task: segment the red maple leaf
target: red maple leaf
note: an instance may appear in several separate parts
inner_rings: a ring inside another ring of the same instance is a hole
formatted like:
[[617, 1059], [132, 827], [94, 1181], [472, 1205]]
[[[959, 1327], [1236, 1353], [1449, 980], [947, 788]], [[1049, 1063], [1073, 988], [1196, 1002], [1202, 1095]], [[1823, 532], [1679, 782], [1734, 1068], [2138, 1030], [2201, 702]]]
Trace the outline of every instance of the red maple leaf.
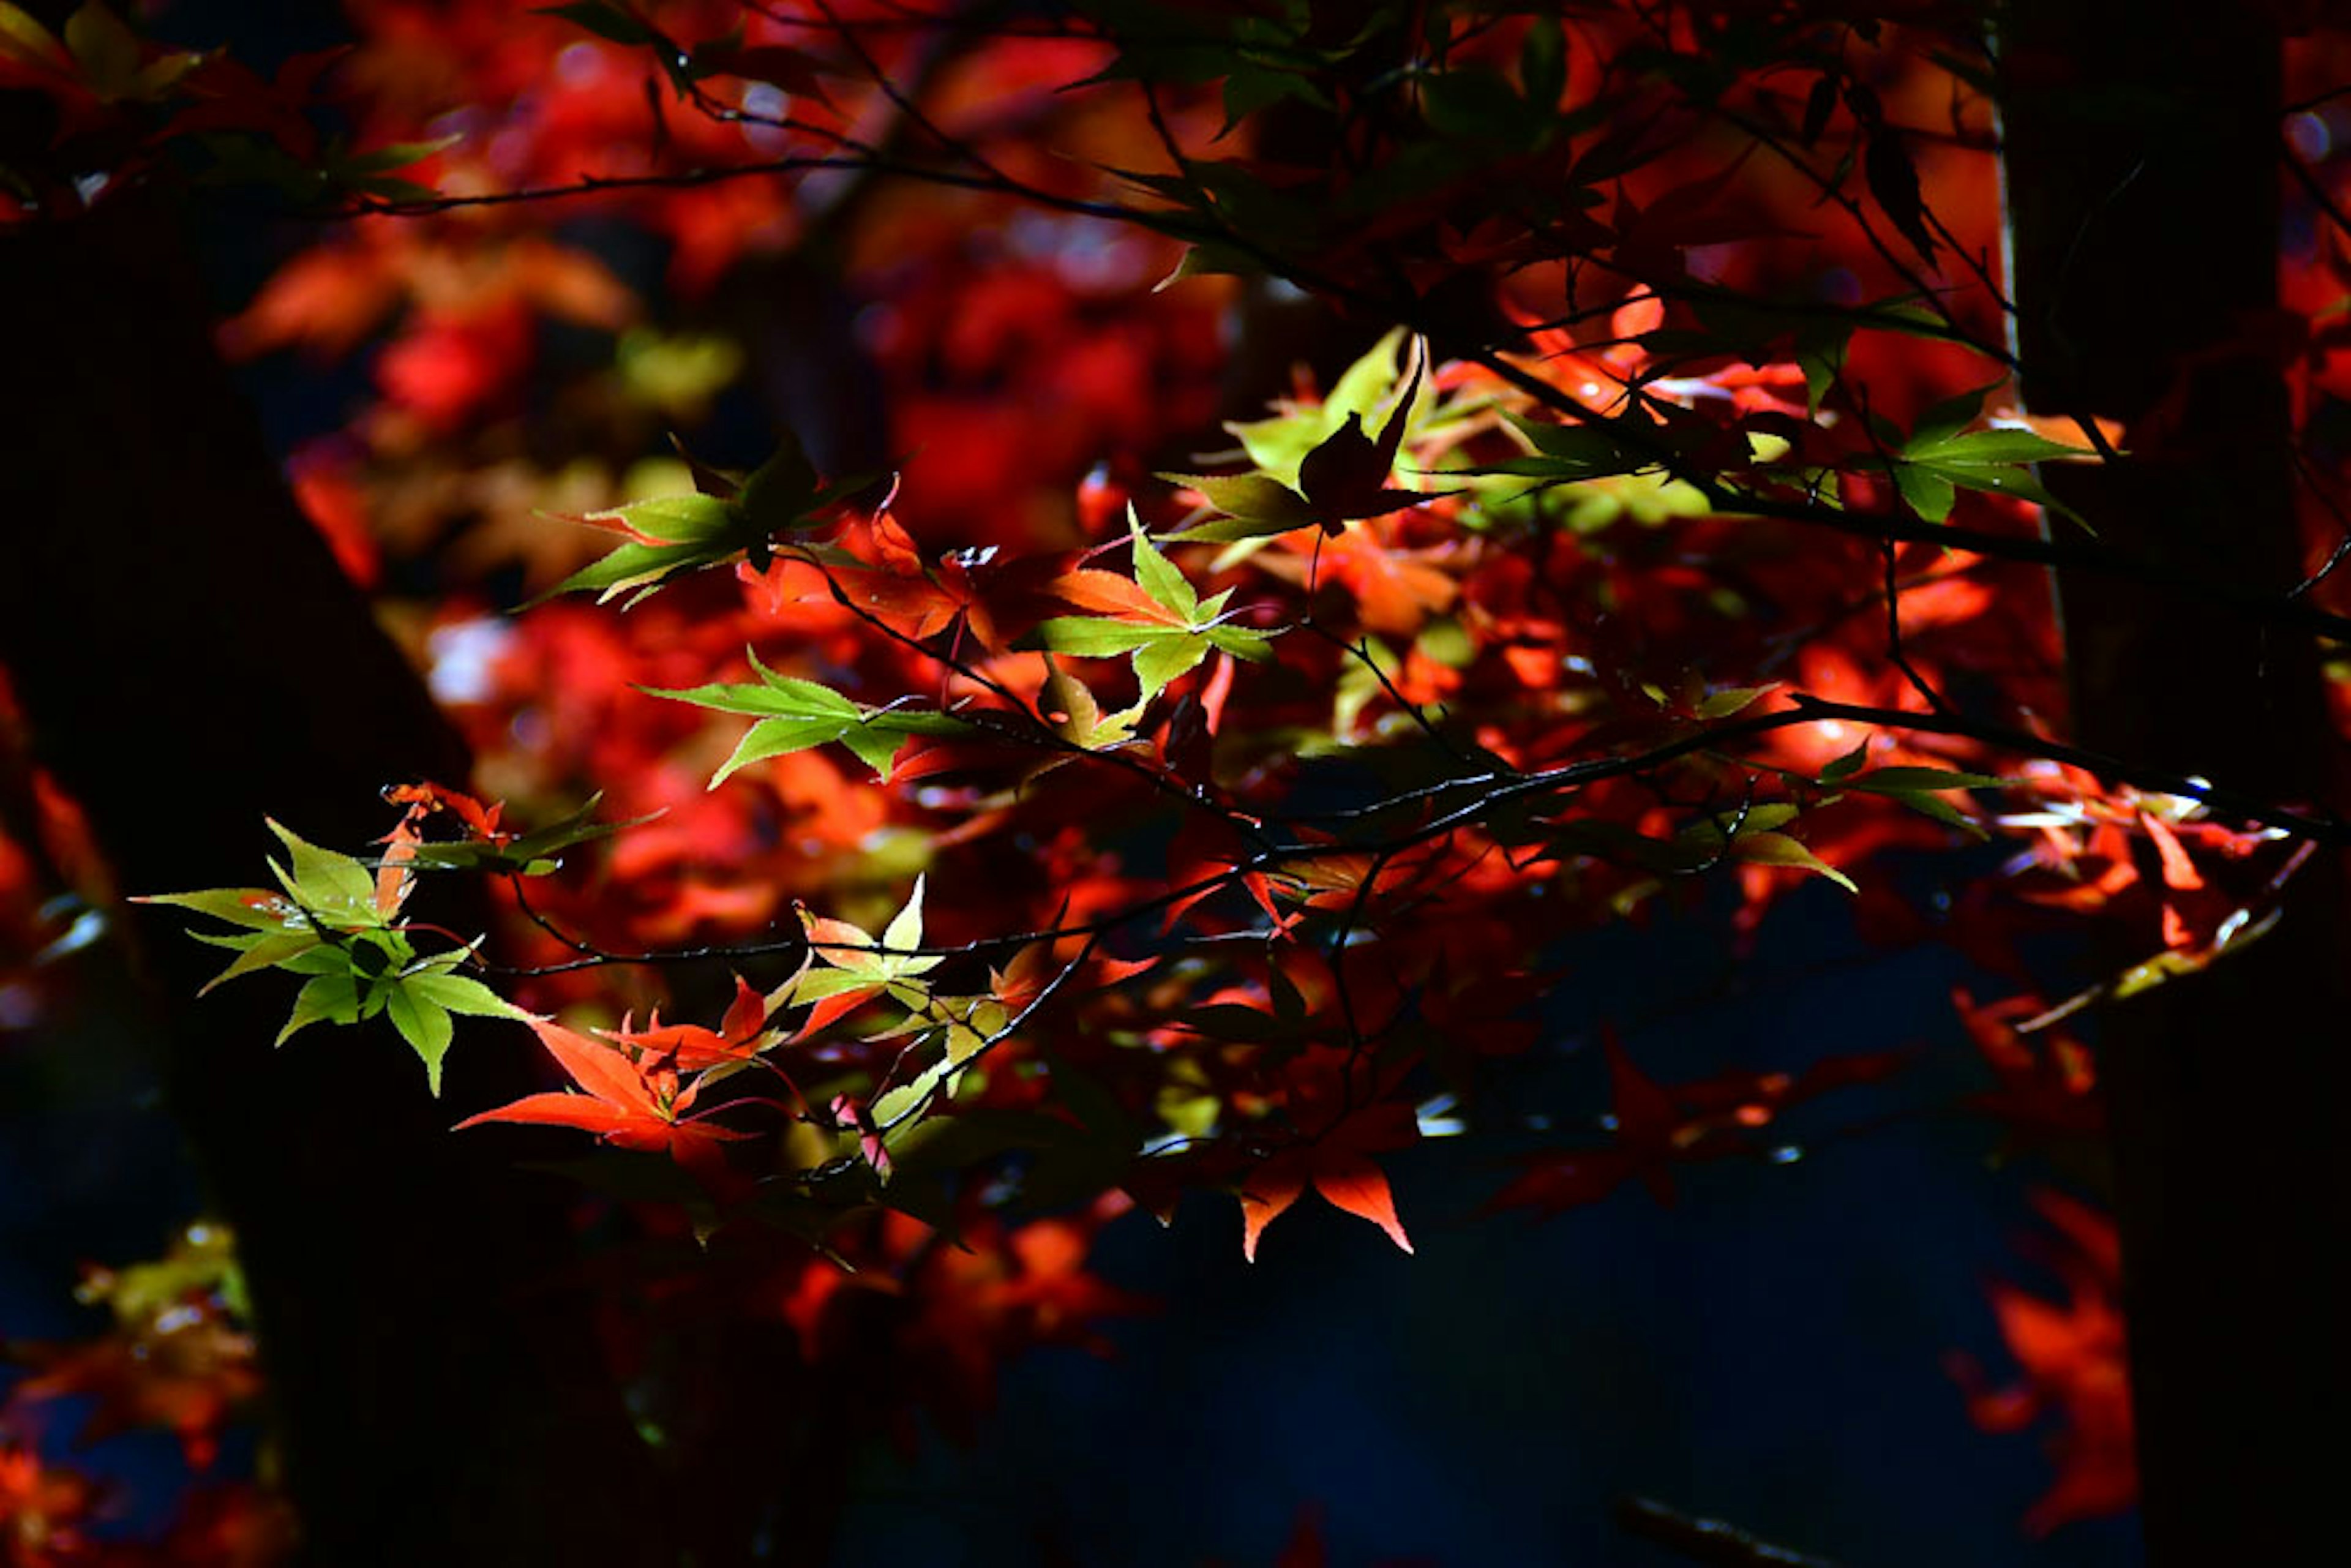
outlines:
[[638, 1053], [640, 1061], [659, 1061], [681, 1071], [695, 1071], [722, 1064], [747, 1061], [758, 1052], [768, 1011], [768, 998], [737, 976], [736, 995], [716, 1031], [698, 1025], [662, 1025], [656, 1009], [644, 1030], [632, 1030], [626, 1017], [618, 1031], [596, 1031], [604, 1038]]
[[457, 1124], [459, 1130], [493, 1121], [570, 1127], [590, 1132], [619, 1148], [667, 1154], [706, 1184], [725, 1174], [717, 1145], [751, 1134], [684, 1115], [700, 1091], [697, 1080], [683, 1077], [669, 1058], [649, 1054], [632, 1058], [628, 1051], [567, 1029], [545, 1018], [528, 1020], [544, 1045], [583, 1092], [553, 1092], [533, 1094]]
[[1635, 1064], [1613, 1028], [1603, 1025], [1602, 1044], [1612, 1083], [1611, 1142], [1604, 1147], [1546, 1150], [1524, 1157], [1525, 1171], [1489, 1200], [1488, 1208], [1533, 1207], [1549, 1216], [1605, 1197], [1626, 1179], [1638, 1178], [1661, 1204], [1672, 1204], [1676, 1195], [1670, 1166], [1757, 1153], [1756, 1134], [1793, 1104], [1837, 1089], [1876, 1082], [1899, 1070], [1910, 1058], [1903, 1051], [1825, 1057], [1800, 1073], [1738, 1071], [1670, 1085], [1659, 1085]]
[[1981, 1430], [1997, 1433], [2022, 1430], [2049, 1416], [2059, 1424], [2048, 1445], [2057, 1473], [2049, 1490], [2023, 1517], [2025, 1532], [2038, 1539], [2064, 1522], [2120, 1513], [2137, 1500], [2133, 1416], [2125, 1355], [2125, 1326], [2119, 1302], [2120, 1250], [2112, 1219], [2059, 1193], [2044, 1190], [2033, 1196], [2034, 1207], [2064, 1234], [2066, 1245], [2048, 1248], [2069, 1298], [2062, 1305], [1999, 1281], [1988, 1289], [2002, 1336], [2022, 1375], [2001, 1388], [1991, 1386], [1971, 1358], [1955, 1354], [1946, 1364], [1967, 1397], [1970, 1416]]
[[1281, 1151], [1257, 1167], [1243, 1183], [1244, 1256], [1252, 1262], [1264, 1228], [1293, 1205], [1310, 1185], [1334, 1207], [1377, 1225], [1407, 1254], [1415, 1249], [1397, 1215], [1387, 1178], [1368, 1154], [1395, 1148], [1413, 1142], [1417, 1134], [1410, 1106], [1390, 1103], [1366, 1107], [1347, 1116], [1313, 1142]]

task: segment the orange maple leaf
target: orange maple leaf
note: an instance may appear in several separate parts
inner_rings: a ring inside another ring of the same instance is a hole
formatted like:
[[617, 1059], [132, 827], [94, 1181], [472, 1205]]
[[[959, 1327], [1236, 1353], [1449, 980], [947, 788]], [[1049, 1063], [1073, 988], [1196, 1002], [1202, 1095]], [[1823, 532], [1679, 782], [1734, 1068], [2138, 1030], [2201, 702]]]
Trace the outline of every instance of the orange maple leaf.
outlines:
[[1317, 1141], [1282, 1151], [1258, 1166], [1244, 1182], [1240, 1191], [1245, 1226], [1243, 1247], [1245, 1258], [1253, 1263], [1259, 1239], [1267, 1227], [1294, 1204], [1309, 1185], [1333, 1206], [1378, 1226], [1406, 1253], [1415, 1249], [1395, 1209], [1389, 1182], [1366, 1151], [1394, 1149], [1416, 1137], [1410, 1107], [1389, 1104], [1365, 1108], [1345, 1118]]
[[639, 1061], [657, 1061], [678, 1071], [691, 1071], [750, 1059], [759, 1050], [768, 1011], [768, 999], [739, 976], [736, 977], [737, 994], [716, 1030], [695, 1025], [662, 1025], [656, 1009], [644, 1030], [632, 1030], [626, 1017], [618, 1031], [596, 1031], [603, 1038], [639, 1053]]
[[721, 1174], [718, 1143], [752, 1134], [684, 1116], [699, 1092], [698, 1082], [681, 1076], [675, 1065], [664, 1057], [647, 1055], [632, 1059], [627, 1051], [538, 1017], [528, 1020], [534, 1031], [582, 1092], [555, 1092], [533, 1094], [460, 1122], [457, 1131], [492, 1121], [573, 1127], [596, 1134], [603, 1141], [623, 1149], [665, 1153], [705, 1181]]

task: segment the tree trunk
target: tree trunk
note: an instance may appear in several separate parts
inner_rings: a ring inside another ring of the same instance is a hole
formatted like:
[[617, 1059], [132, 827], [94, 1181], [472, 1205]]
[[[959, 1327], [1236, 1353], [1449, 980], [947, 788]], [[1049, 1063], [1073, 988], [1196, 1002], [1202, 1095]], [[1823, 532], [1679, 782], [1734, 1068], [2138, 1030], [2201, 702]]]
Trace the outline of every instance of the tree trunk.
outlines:
[[[355, 846], [390, 826], [378, 788], [423, 776], [463, 783], [464, 750], [298, 509], [211, 343], [209, 305], [161, 205], [132, 193], [86, 216], [0, 236], [9, 366], [0, 383], [0, 430], [7, 434], [7, 559], [0, 570], [0, 647], [41, 759], [82, 805], [122, 887], [153, 893], [265, 881], [265, 812], [323, 843]], [[511, 1169], [511, 1142], [447, 1131], [465, 1113], [538, 1086], [525, 1040], [476, 1039], [452, 1055], [445, 1099], [430, 1100], [419, 1065], [387, 1029], [315, 1030], [278, 1054], [269, 1049], [293, 988], [246, 978], [196, 1006], [192, 993], [223, 956], [185, 940], [167, 915], [143, 921], [171, 1093], [248, 1273], [287, 1481], [312, 1563], [338, 1564], [660, 1563], [667, 1521], [569, 1267], [569, 1188]]]
[[[2027, 396], [2039, 410], [2117, 417], [2130, 427], [2126, 462], [2047, 476], [2112, 549], [2207, 578], [2285, 593], [2301, 575], [2283, 377], [2261, 340], [2277, 306], [2280, 37], [2261, 7], [2139, 0], [2039, 0], [2010, 8], [2000, 39], [2017, 333]], [[2351, 1464], [2351, 1297], [2325, 1261], [2351, 1219], [2351, 1169], [2336, 1149], [2351, 1066], [2340, 1039], [2346, 998], [2340, 863], [2323, 855], [2292, 885], [2279, 929], [2207, 971], [2107, 1009], [2099, 1030], [2119, 1211], [2148, 1557], [2159, 1568], [2335, 1560], [2342, 1547], [2334, 1489]], [[2086, 573], [2059, 580], [2077, 734], [2085, 744], [2289, 802], [2332, 800], [2334, 738], [2309, 643], [2183, 597]], [[2103, 954], [2112, 969], [2148, 956], [2141, 949]]]

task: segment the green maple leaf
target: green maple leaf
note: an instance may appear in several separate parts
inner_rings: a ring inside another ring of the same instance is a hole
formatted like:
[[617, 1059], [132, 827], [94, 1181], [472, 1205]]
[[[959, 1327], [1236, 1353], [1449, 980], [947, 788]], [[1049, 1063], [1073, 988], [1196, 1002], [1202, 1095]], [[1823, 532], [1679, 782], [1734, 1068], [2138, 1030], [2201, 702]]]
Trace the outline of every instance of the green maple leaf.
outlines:
[[1162, 619], [1145, 621], [1089, 616], [1058, 617], [1042, 622], [1024, 643], [1053, 653], [1081, 657], [1131, 656], [1144, 704], [1217, 649], [1242, 659], [1261, 661], [1270, 656], [1270, 632], [1234, 626], [1223, 620], [1230, 589], [1205, 600], [1143, 531], [1139, 519], [1130, 507], [1130, 528], [1137, 584], [1162, 613]]
[[752, 763], [830, 744], [840, 744], [888, 780], [897, 749], [913, 735], [950, 736], [973, 733], [973, 725], [939, 711], [893, 706], [870, 709], [819, 683], [777, 674], [746, 649], [757, 683], [711, 684], [686, 689], [640, 688], [652, 695], [758, 719], [709, 781], [714, 789], [734, 772]]
[[810, 528], [841, 500], [872, 482], [869, 475], [822, 485], [797, 439], [788, 432], [774, 456], [741, 480], [695, 463], [695, 480], [705, 488], [695, 494], [655, 497], [573, 519], [626, 536], [626, 542], [564, 580], [533, 604], [571, 591], [594, 591], [601, 604], [626, 592], [630, 608], [679, 575], [745, 559], [762, 570], [768, 565], [775, 535]]

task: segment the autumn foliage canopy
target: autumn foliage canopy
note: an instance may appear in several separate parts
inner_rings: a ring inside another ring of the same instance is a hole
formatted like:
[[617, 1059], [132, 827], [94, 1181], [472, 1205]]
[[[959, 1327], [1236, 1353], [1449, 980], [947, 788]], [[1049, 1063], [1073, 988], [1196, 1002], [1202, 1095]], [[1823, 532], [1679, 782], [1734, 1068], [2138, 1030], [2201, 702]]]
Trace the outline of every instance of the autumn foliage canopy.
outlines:
[[[658, 1325], [744, 1314], [787, 1322], [810, 1363], [863, 1352], [893, 1369], [854, 1418], [904, 1432], [916, 1414], [967, 1431], [1024, 1348], [1096, 1342], [1136, 1301], [1086, 1271], [1092, 1238], [1133, 1208], [1228, 1215], [1234, 1246], [1254, 1259], [1318, 1207], [1414, 1248], [1417, 1215], [1397, 1152], [1432, 1136], [1493, 1136], [1508, 1150], [1487, 1206], [1543, 1218], [1634, 1194], [1670, 1203], [1694, 1166], [1894, 1134], [1843, 1114], [1873, 1087], [1954, 1081], [1915, 1040], [1673, 1078], [1646, 1064], [1636, 1030], [1562, 1034], [1591, 933], [1709, 920], [1743, 952], [1780, 920], [1849, 920], [1886, 948], [1939, 944], [1980, 973], [1952, 998], [1970, 1089], [1906, 1112], [1979, 1118], [2003, 1154], [2079, 1176], [2105, 1132], [2085, 1024], [2152, 1004], [2287, 919], [2302, 875], [2343, 832], [2322, 802], [2237, 787], [2223, 756], [2192, 769], [2083, 745], [2052, 568], [2083, 568], [2106, 549], [2095, 472], [2163, 450], [2186, 406], [2144, 417], [2025, 401], [2004, 268], [1997, 95], [2028, 62], [2003, 58], [1978, 5], [1073, 4], [903, 7], [886, 0], [349, 5], [352, 47], [269, 62], [93, 4], [58, 21], [0, 2], [0, 92], [47, 105], [44, 135], [0, 161], [0, 222], [27, 231], [168, 188], [233, 212], [296, 213], [266, 277], [218, 329], [221, 351], [335, 390], [284, 455], [287, 482], [345, 574], [373, 597], [475, 757], [474, 776], [385, 779], [381, 838], [325, 843], [298, 817], [251, 825], [245, 887], [130, 886], [222, 953], [216, 984], [278, 988], [287, 1051], [405, 1048], [415, 1095], [451, 1093], [447, 1138], [509, 1145], [578, 1184], [581, 1212], [643, 1234], [692, 1237], [652, 1316], [615, 1304], [615, 1354], [643, 1364]], [[1954, 1396], [1987, 1432], [2053, 1432], [2051, 1489], [2025, 1523], [2041, 1533], [2134, 1497], [2116, 1242], [2093, 1176], [2038, 1198], [2065, 1299], [1993, 1281], [1989, 1309], [2021, 1370], [1954, 1365]], [[2304, 430], [2339, 412], [2351, 246], [2323, 219], [2282, 252], [2283, 306], [2228, 352], [2265, 355]], [[235, 1400], [250, 1396], [250, 1344], [176, 1395], [95, 1354], [42, 1350], [10, 1409], [99, 1390], [108, 1420], [181, 1432], [198, 1459]], [[43, 905], [78, 852], [68, 794], [37, 769], [0, 845], [11, 987], [45, 996]], [[2338, 443], [2305, 442], [2300, 502], [2310, 580], [2243, 603], [2283, 639], [2345, 628]], [[63, 1472], [0, 1457], [0, 1520], [51, 1519], [11, 1562], [112, 1561], [78, 1533]], [[1555, 1106], [1535, 1136], [1494, 1083], [1553, 1056], [1595, 1063], [1594, 1103]], [[187, 1250], [168, 1299], [241, 1334], [224, 1270]], [[2339, 101], [2299, 114], [2283, 153], [2323, 202]], [[486, 1103], [465, 1090], [468, 1059], [535, 1055], [543, 1083]], [[2313, 31], [2289, 54], [2290, 90], [2325, 91], [2343, 40]], [[1949, 897], [1922, 905], [1892, 868], [1944, 856]]]

